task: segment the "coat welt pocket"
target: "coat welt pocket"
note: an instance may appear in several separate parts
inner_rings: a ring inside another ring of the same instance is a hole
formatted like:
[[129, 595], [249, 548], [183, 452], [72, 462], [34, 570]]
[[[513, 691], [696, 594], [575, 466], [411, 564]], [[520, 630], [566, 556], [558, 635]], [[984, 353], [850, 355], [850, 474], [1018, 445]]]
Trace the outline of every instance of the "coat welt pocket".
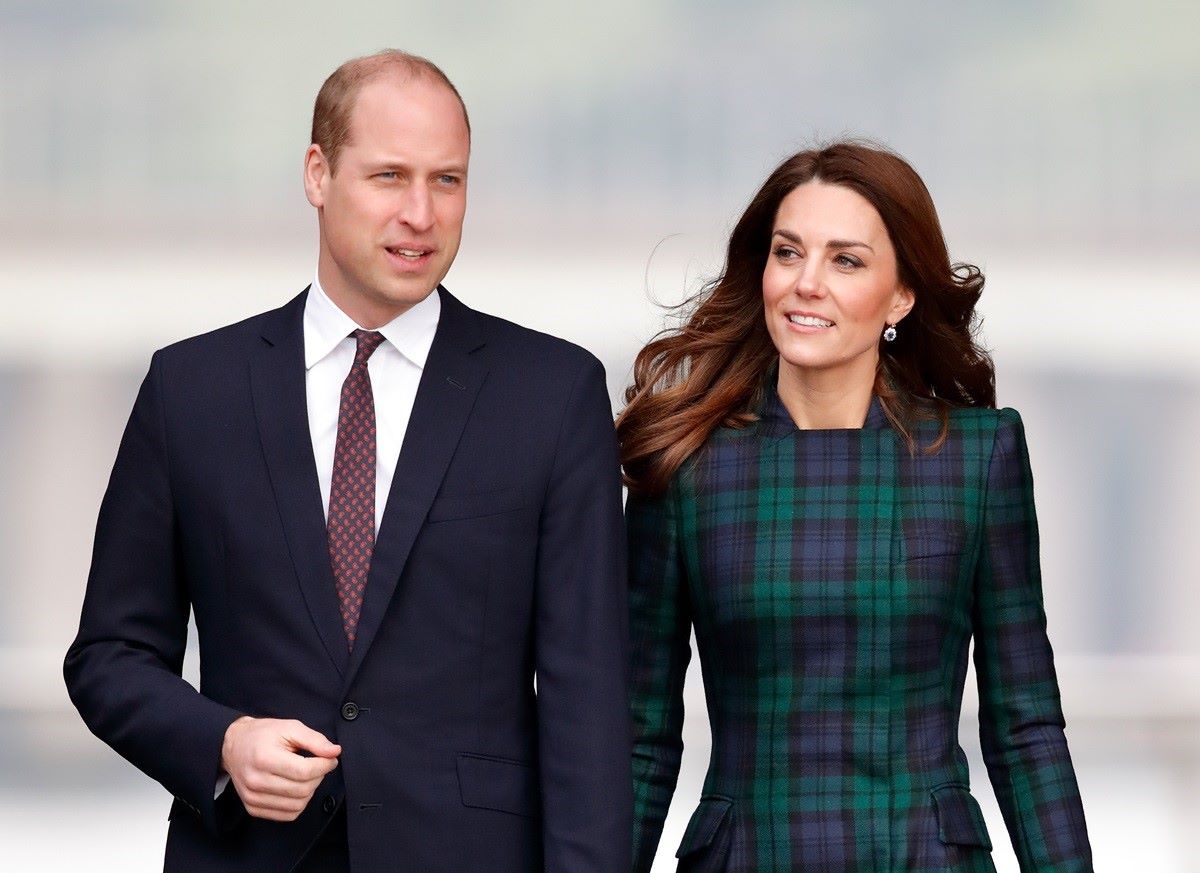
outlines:
[[992, 846], [980, 807], [964, 785], [948, 784], [934, 788], [931, 792], [938, 824], [938, 836], [942, 843], [949, 845], [976, 846], [991, 851]]
[[482, 517], [501, 514], [521, 509], [525, 504], [526, 494], [519, 488], [506, 489], [459, 495], [445, 495], [437, 497], [432, 503], [427, 519], [429, 523]]
[[469, 807], [489, 809], [531, 818], [540, 815], [540, 792], [536, 766], [507, 758], [469, 753], [458, 753], [457, 766], [462, 804]]

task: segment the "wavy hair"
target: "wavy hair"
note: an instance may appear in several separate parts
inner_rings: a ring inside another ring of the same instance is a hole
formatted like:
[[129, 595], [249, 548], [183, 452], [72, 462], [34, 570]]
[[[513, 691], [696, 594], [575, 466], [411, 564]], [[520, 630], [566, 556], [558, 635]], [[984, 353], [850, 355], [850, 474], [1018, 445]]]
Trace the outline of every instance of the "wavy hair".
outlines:
[[720, 426], [743, 427], [756, 420], [767, 376], [779, 357], [766, 328], [761, 282], [779, 203], [795, 188], [812, 180], [843, 186], [863, 196], [879, 213], [896, 253], [899, 281], [914, 293], [915, 302], [894, 342], [881, 342], [874, 390], [886, 415], [912, 451], [917, 451], [913, 428], [919, 420], [941, 421], [940, 434], [924, 449], [935, 452], [946, 439], [950, 407], [995, 407], [994, 368], [989, 354], [977, 343], [976, 307], [985, 279], [975, 265], [951, 262], [937, 213], [925, 184], [909, 164], [893, 152], [868, 142], [848, 140], [795, 154], [777, 167], [758, 191], [731, 233], [723, 272], [675, 309], [683, 315], [682, 326], [659, 333], [635, 358], [633, 383], [625, 392], [626, 405], [616, 421], [626, 484], [635, 493], [660, 493], [677, 470]]

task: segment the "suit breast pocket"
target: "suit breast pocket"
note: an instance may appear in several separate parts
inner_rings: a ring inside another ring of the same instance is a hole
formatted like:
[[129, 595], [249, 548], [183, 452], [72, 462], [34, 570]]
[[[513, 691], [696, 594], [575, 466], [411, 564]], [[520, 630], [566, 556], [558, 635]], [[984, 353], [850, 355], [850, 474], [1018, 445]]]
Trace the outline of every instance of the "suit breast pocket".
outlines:
[[427, 519], [429, 524], [460, 520], [481, 518], [515, 512], [524, 508], [531, 502], [528, 493], [516, 487], [503, 489], [469, 493], [439, 495], [432, 504]]
[[[528, 595], [525, 589], [532, 584], [537, 549], [538, 513], [527, 488], [466, 494], [458, 493], [444, 494], [435, 499], [411, 552], [408, 565], [410, 575], [428, 581], [430, 597], [472, 600], [490, 589], [487, 611], [492, 615], [497, 608], [525, 609]], [[421, 582], [408, 585], [409, 595], [422, 591]]]

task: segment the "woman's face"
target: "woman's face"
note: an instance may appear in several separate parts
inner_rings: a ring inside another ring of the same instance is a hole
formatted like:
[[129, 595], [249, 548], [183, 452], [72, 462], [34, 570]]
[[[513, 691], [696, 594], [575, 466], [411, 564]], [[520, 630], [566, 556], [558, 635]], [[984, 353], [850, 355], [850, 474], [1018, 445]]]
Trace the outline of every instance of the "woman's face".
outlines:
[[880, 215], [863, 196], [846, 187], [814, 181], [796, 187], [780, 203], [773, 227], [770, 250], [763, 275], [764, 307], [767, 327], [780, 356], [781, 378], [785, 368], [794, 368], [793, 377], [821, 371], [874, 376], [881, 334], [887, 324], [899, 322], [913, 306], [913, 293], [900, 285], [895, 252]]

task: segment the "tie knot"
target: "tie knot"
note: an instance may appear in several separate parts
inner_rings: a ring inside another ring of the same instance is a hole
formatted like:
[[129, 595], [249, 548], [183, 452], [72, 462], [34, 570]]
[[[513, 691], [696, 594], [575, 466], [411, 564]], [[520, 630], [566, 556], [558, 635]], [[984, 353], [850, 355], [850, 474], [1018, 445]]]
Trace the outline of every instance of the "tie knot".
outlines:
[[365, 363], [384, 340], [384, 336], [380, 332], [357, 329], [351, 334], [357, 343], [354, 365], [359, 366]]

